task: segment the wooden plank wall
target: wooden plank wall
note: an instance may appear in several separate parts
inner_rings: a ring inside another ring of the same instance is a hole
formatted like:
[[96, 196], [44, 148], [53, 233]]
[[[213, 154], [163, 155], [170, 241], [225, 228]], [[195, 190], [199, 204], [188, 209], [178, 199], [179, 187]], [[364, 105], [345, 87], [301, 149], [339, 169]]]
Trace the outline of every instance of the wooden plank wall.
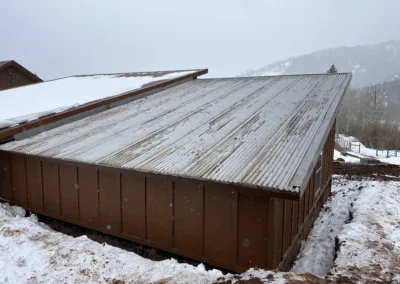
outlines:
[[38, 158], [0, 152], [0, 197], [34, 212], [110, 234], [221, 267], [230, 270], [240, 272], [252, 267], [268, 269], [286, 269], [296, 256], [299, 249], [299, 242], [307, 236], [319, 210], [329, 194], [330, 177], [332, 171], [333, 137], [334, 133], [332, 129], [324, 148], [323, 169], [323, 183], [326, 189], [314, 194], [315, 169], [300, 200], [287, 200], [238, 190], [228, 185], [184, 179], [174, 179], [143, 173], [110, 169]]
[[284, 227], [284, 221], [292, 218], [292, 202], [237, 190], [228, 185], [183, 179], [167, 179], [160, 176], [128, 171], [120, 171], [90, 166], [2, 152], [0, 160], [4, 169], [1, 173], [1, 197], [7, 197], [15, 204], [37, 213], [137, 242], [234, 271], [244, 271], [251, 267], [274, 269], [281, 261], [286, 250], [290, 244], [291, 225]]

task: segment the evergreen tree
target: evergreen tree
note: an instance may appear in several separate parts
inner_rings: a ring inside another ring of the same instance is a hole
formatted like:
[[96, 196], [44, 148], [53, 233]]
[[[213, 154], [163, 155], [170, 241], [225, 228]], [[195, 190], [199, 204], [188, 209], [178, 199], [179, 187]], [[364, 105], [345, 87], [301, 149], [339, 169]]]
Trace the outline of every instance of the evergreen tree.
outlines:
[[329, 74], [336, 74], [337, 72], [337, 70], [334, 64], [333, 64], [327, 72]]

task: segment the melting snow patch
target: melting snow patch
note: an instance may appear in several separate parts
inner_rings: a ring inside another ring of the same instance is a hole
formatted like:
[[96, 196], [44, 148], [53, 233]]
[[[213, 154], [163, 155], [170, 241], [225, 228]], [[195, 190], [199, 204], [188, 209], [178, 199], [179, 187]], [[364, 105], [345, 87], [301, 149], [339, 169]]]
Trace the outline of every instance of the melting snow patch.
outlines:
[[387, 182], [369, 181], [367, 187], [363, 189], [354, 203], [352, 212], [353, 218], [352, 222], [345, 225], [343, 230], [338, 236], [340, 248], [333, 270], [334, 275], [351, 277], [356, 281], [361, 281], [367, 279], [371, 281], [388, 281], [392, 283], [399, 280], [398, 276], [400, 273], [400, 223], [399, 219], [400, 213], [400, 182]]
[[332, 191], [333, 195], [328, 200], [323, 207], [319, 216], [316, 220], [313, 227], [303, 248], [292, 268], [292, 272], [301, 273], [309, 272], [320, 276], [324, 276], [328, 274], [334, 262], [335, 250], [335, 239], [342, 229], [345, 223], [349, 220], [350, 216], [349, 212], [351, 204], [364, 186], [363, 182], [351, 181], [346, 180], [339, 177], [334, 177], [336, 180], [333, 186]]

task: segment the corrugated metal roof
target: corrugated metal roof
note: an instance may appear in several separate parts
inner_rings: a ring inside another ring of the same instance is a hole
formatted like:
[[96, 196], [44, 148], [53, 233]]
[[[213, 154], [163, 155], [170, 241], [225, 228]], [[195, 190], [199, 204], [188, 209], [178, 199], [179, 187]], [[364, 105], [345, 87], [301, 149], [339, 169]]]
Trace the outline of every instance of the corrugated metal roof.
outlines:
[[0, 149], [29, 154], [157, 173], [230, 183], [273, 190], [300, 191], [291, 184], [292, 178], [298, 173], [300, 164], [315, 139], [321, 139], [318, 144], [322, 144], [324, 138], [320, 135], [316, 135], [322, 126], [326, 128], [326, 119], [333, 120], [331, 116], [325, 117], [330, 110], [338, 106], [351, 78], [351, 74], [328, 74], [266, 77], [213, 79], [202, 79], [191, 81], [119, 107], [86, 118], [43, 133], [31, 138], [2, 145]]
[[40, 118], [55, 113], [59, 113], [72, 108], [99, 100], [116, 96], [163, 82], [172, 79], [195, 73], [200, 70], [183, 70], [179, 71], [142, 72], [130, 73], [103, 74], [89, 75], [81, 75], [68, 77], [6, 90], [0, 92], [0, 99], [2, 102], [0, 105], [0, 129], [13, 126]]

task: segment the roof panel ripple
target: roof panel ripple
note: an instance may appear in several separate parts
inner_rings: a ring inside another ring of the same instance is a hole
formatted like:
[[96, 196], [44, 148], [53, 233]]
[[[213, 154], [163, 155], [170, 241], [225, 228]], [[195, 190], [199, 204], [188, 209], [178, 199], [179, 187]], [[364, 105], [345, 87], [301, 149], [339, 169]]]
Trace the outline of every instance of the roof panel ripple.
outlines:
[[0, 146], [2, 150], [137, 170], [230, 183], [273, 190], [294, 191], [290, 183], [307, 151], [312, 140], [324, 138], [315, 135], [326, 117], [328, 110], [337, 107], [351, 79], [351, 74], [324, 75], [307, 75], [243, 78], [209, 79], [194, 80], [144, 98], [37, 135], [27, 139], [10, 143]]

